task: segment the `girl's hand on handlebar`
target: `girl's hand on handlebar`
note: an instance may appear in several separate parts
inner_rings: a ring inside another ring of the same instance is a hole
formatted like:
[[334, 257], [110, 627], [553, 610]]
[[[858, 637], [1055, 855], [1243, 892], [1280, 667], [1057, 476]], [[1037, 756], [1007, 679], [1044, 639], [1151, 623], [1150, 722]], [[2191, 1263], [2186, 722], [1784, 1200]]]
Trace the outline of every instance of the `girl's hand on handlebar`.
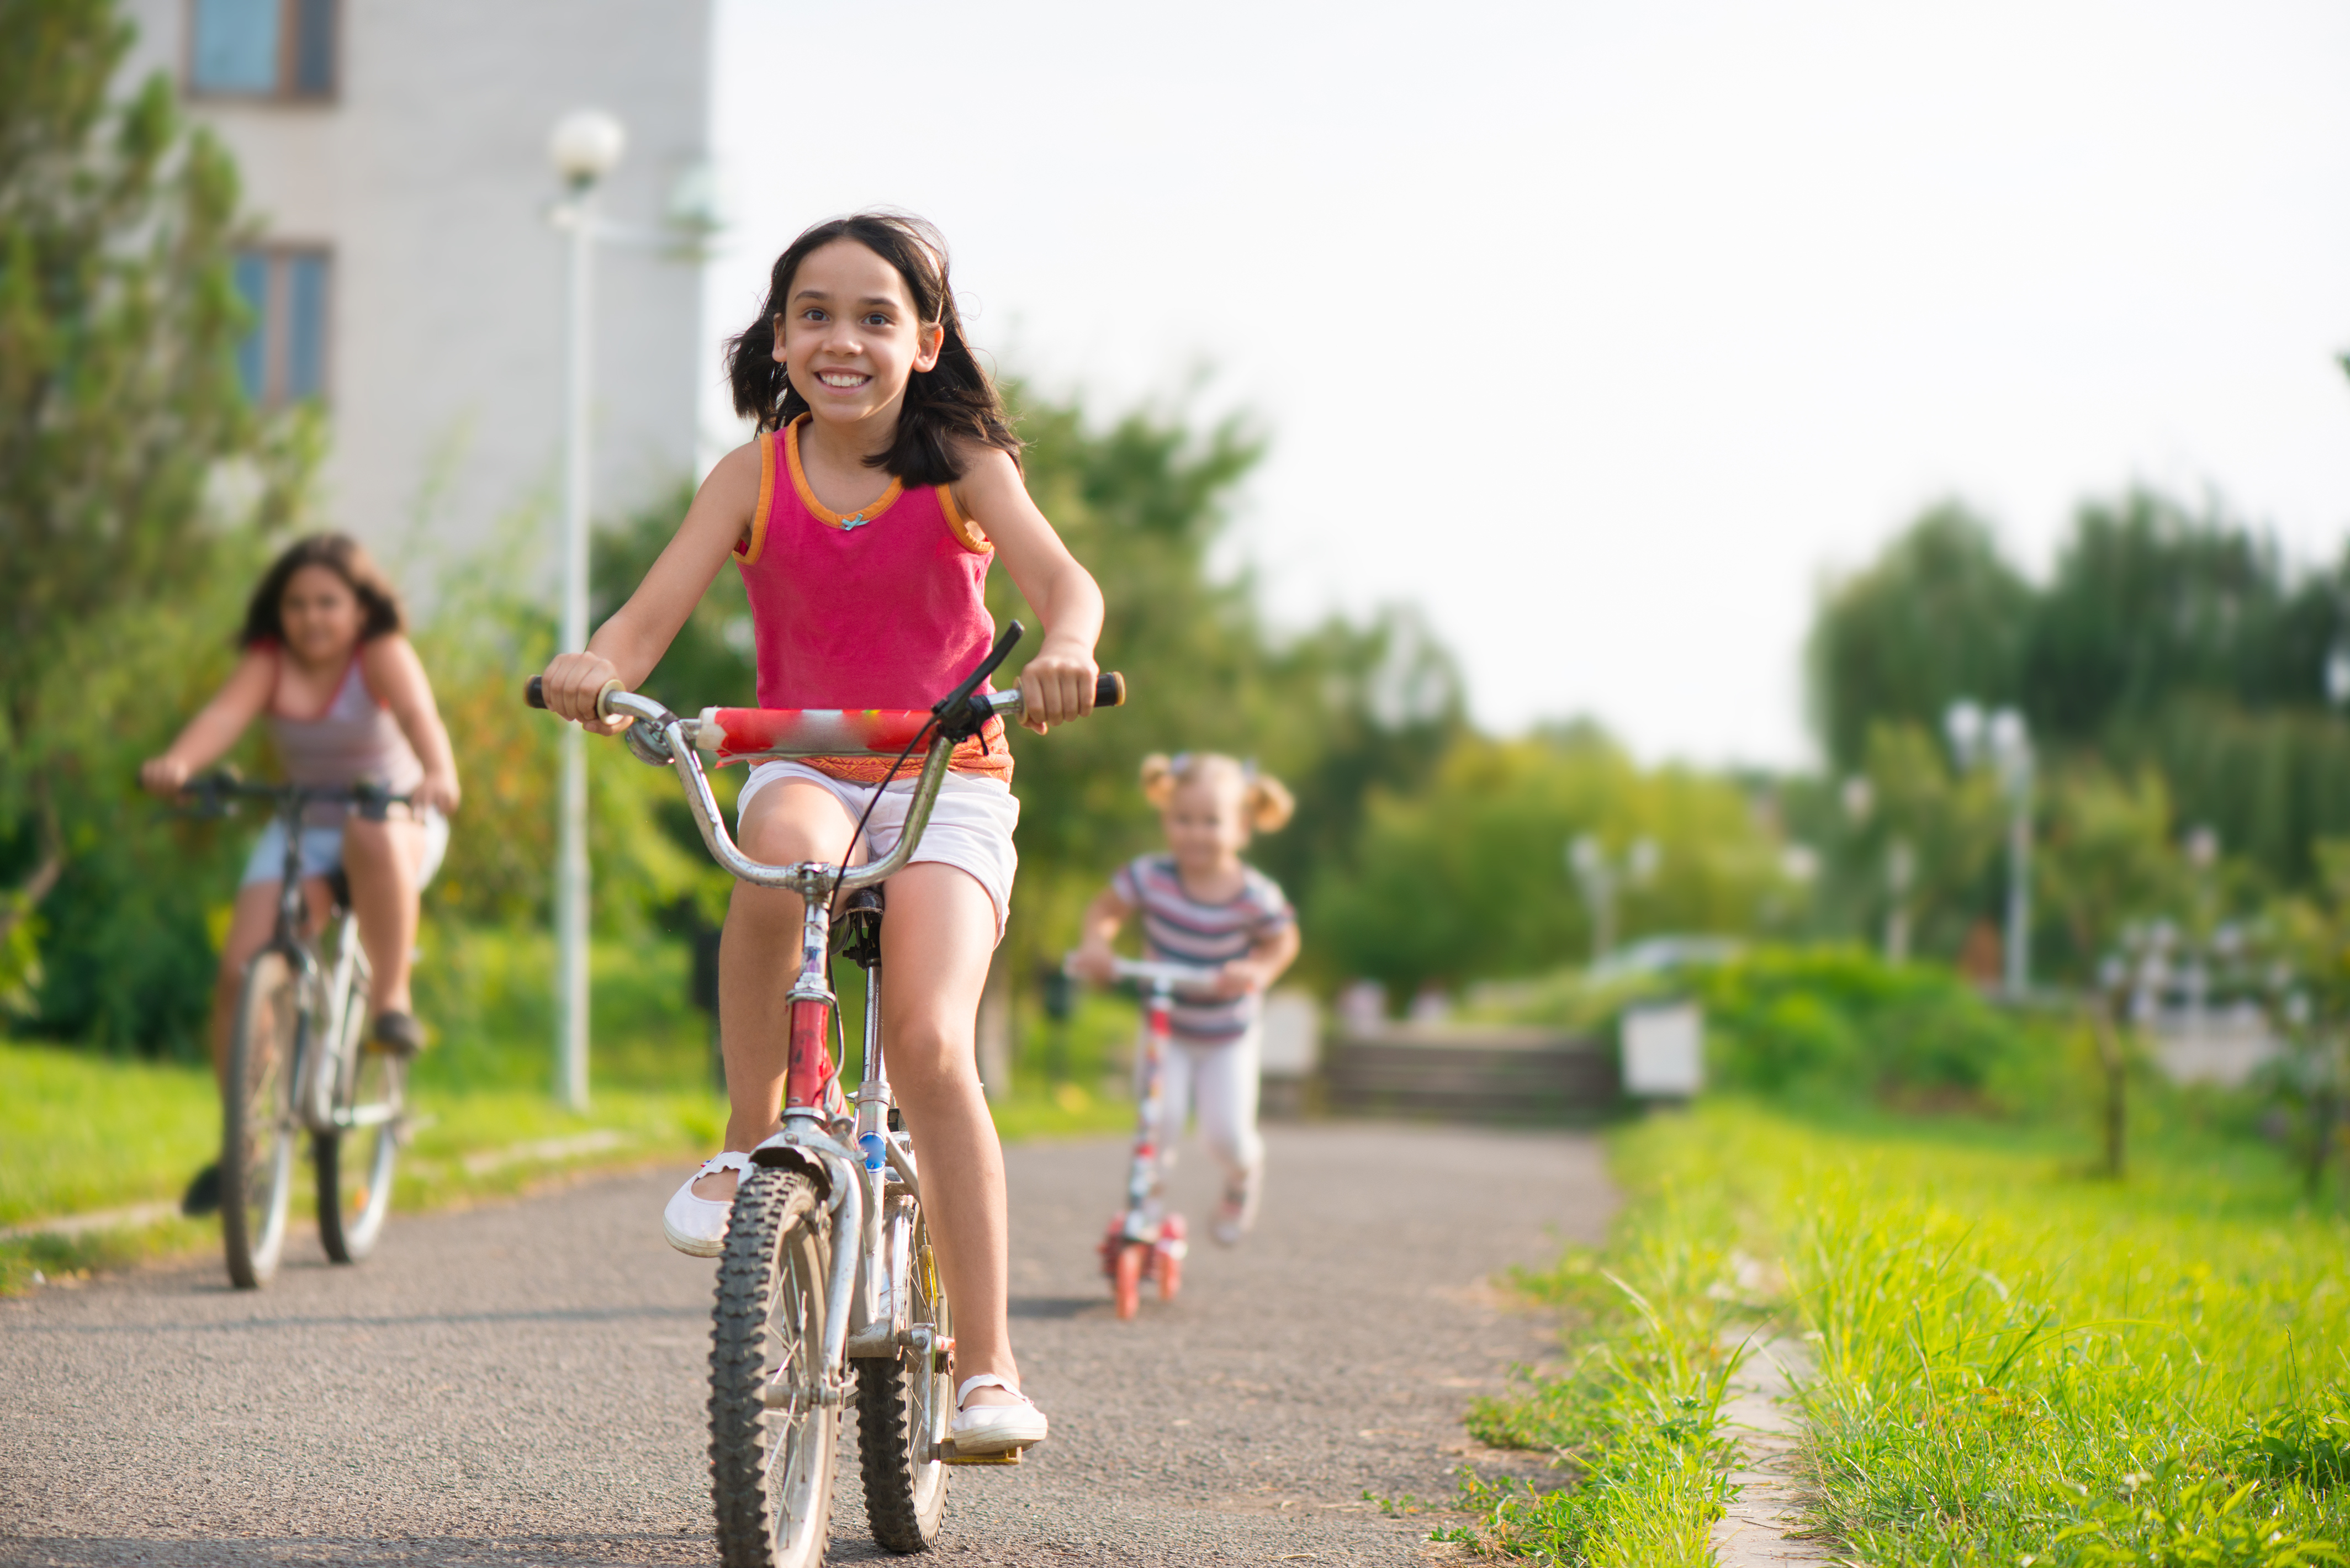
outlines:
[[1114, 952], [1107, 944], [1089, 941], [1082, 945], [1069, 955], [1066, 964], [1068, 971], [1076, 977], [1099, 984], [1111, 984], [1116, 979]]
[[1082, 717], [1092, 711], [1099, 670], [1088, 649], [1081, 648], [1056, 648], [1051, 638], [1022, 670], [1018, 682], [1023, 702], [1023, 726], [1042, 736], [1054, 725]]
[[167, 753], [149, 760], [141, 767], [140, 776], [141, 786], [155, 795], [167, 797], [179, 794], [193, 771], [184, 761]]
[[430, 808], [446, 815], [452, 815], [460, 805], [461, 790], [454, 773], [429, 774], [410, 794], [411, 807], [419, 812]]
[[550, 660], [542, 675], [543, 691], [548, 711], [567, 721], [577, 722], [595, 733], [614, 734], [629, 727], [627, 718], [599, 719], [595, 707], [605, 686], [620, 678], [612, 662], [592, 652], [559, 654]]
[[1253, 959], [1242, 959], [1228, 962], [1218, 971], [1212, 989], [1214, 994], [1222, 999], [1243, 996], [1265, 989], [1274, 976], [1269, 966]]

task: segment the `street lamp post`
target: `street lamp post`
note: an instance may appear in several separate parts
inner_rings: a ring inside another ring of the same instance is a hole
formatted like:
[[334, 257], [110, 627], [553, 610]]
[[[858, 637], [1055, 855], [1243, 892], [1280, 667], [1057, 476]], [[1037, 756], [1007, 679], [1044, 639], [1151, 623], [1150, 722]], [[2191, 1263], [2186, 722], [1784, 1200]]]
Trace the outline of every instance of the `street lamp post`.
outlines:
[[[619, 159], [625, 144], [625, 130], [613, 116], [585, 109], [564, 116], [549, 136], [549, 156], [567, 186], [567, 197], [552, 212], [553, 222], [567, 234], [564, 466], [564, 530], [560, 646], [565, 652], [584, 649], [588, 633], [590, 298], [596, 197], [599, 182]], [[557, 1081], [563, 1099], [575, 1110], [588, 1106], [588, 955], [589, 867], [587, 842], [586, 732], [575, 725], [564, 732], [560, 780], [556, 926], [557, 937]]]
[[1570, 843], [1567, 852], [1567, 866], [1584, 892], [1592, 921], [1592, 961], [1596, 963], [1612, 951], [1616, 944], [1616, 897], [1622, 887], [1644, 885], [1654, 874], [1659, 857], [1657, 844], [1645, 837], [1635, 841], [1620, 862], [1611, 858], [1596, 837], [1583, 834]]
[[2002, 707], [1987, 714], [1976, 703], [1963, 700], [1951, 705], [1945, 716], [1945, 729], [1954, 754], [1961, 768], [1985, 764], [1994, 771], [2010, 798], [2009, 869], [2004, 960], [2004, 988], [2011, 997], [2021, 998], [2029, 991], [2030, 867], [2034, 757], [2025, 721], [2017, 710]]

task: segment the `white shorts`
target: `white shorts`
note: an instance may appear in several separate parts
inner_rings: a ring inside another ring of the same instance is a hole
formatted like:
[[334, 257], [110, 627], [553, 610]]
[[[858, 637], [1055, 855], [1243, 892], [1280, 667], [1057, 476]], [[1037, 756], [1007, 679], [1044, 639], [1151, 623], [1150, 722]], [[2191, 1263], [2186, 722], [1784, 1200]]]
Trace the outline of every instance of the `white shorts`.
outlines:
[[[342, 868], [343, 826], [307, 826], [302, 828], [299, 849], [301, 876], [320, 878]], [[282, 819], [273, 820], [254, 845], [239, 886], [277, 881], [282, 875], [285, 846], [285, 826]], [[421, 818], [424, 832], [423, 856], [415, 882], [420, 890], [430, 883], [444, 858], [450, 834], [449, 821], [436, 810], [426, 809]]]
[[[1003, 940], [1018, 859], [1013, 838], [1019, 816], [1019, 802], [1003, 781], [948, 774], [911, 862], [951, 865], [973, 877], [986, 892], [994, 911], [996, 941]], [[756, 794], [770, 784], [787, 779], [814, 783], [834, 794], [854, 823], [873, 805], [865, 826], [863, 860], [883, 858], [894, 848], [902, 834], [915, 781], [898, 781], [881, 788], [841, 781], [795, 761], [764, 761], [753, 768], [738, 796], [738, 827]]]

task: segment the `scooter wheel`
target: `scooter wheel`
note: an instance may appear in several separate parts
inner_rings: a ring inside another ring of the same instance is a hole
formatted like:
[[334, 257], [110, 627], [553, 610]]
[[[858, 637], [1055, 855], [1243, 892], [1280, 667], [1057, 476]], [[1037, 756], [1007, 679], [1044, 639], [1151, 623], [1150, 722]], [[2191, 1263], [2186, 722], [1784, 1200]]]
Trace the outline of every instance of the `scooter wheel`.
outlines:
[[1151, 1249], [1148, 1243], [1130, 1242], [1122, 1247], [1117, 1261], [1114, 1277], [1114, 1297], [1117, 1314], [1121, 1321], [1131, 1321], [1139, 1313], [1140, 1282], [1145, 1262]]
[[1160, 1251], [1155, 1261], [1159, 1299], [1163, 1302], [1171, 1302], [1176, 1298], [1180, 1285], [1182, 1262], [1180, 1259], [1167, 1251]]

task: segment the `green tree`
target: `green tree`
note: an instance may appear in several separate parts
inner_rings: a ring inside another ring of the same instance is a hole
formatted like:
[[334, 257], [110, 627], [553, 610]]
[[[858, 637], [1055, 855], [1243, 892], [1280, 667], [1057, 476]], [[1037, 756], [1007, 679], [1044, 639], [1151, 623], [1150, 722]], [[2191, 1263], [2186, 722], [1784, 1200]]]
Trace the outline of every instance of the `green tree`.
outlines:
[[2030, 587], [2001, 556], [1988, 526], [1952, 502], [1925, 513], [1865, 571], [1834, 588], [1817, 614], [1807, 649], [1812, 721], [1833, 765], [1846, 770], [1861, 766], [1872, 725], [1908, 722], [1937, 733], [1946, 707], [1962, 696], [1987, 702], [2011, 701], [2016, 694], [2033, 600]]
[[190, 1035], [209, 964], [201, 899], [179, 886], [173, 836], [130, 797], [130, 767], [178, 715], [171, 701], [221, 670], [221, 583], [246, 568], [254, 533], [293, 514], [317, 441], [317, 425], [300, 417], [265, 428], [240, 392], [232, 351], [248, 321], [230, 275], [239, 189], [229, 156], [207, 133], [184, 130], [160, 73], [122, 99], [112, 92], [132, 31], [107, 0], [0, 0], [0, 882], [18, 889], [0, 909], [0, 950], [22, 951], [19, 923], [43, 924], [37, 1028], [152, 1044]]
[[1591, 834], [1618, 855], [1638, 838], [1652, 841], [1659, 850], [1655, 875], [1620, 896], [1618, 929], [1631, 938], [1645, 932], [1743, 932], [1762, 923], [1769, 902], [1782, 893], [1779, 846], [1740, 787], [1721, 778], [1674, 767], [1645, 773], [1595, 728], [1577, 724], [1515, 742], [1465, 735], [1447, 751], [1434, 777], [1421, 789], [1375, 792], [1352, 862], [1326, 865], [1311, 888], [1305, 928], [1322, 945], [1332, 975], [1369, 975], [1408, 993], [1426, 984], [1534, 974], [1583, 958], [1591, 940], [1588, 917], [1567, 867], [1566, 848], [1577, 836]]
[[2033, 867], [2040, 905], [2053, 916], [2069, 948], [2074, 972], [2089, 981], [2085, 991], [2106, 1092], [2103, 1125], [2106, 1172], [2117, 1179], [2126, 1168], [2126, 1088], [2132, 1054], [2115, 982], [2100, 983], [2095, 971], [2117, 945], [2126, 924], [2176, 915], [2186, 908], [2187, 869], [2174, 842], [2169, 796], [2159, 775], [2148, 770], [2126, 782], [2098, 765], [2078, 764], [2057, 776], [2048, 794], [2047, 828]]

